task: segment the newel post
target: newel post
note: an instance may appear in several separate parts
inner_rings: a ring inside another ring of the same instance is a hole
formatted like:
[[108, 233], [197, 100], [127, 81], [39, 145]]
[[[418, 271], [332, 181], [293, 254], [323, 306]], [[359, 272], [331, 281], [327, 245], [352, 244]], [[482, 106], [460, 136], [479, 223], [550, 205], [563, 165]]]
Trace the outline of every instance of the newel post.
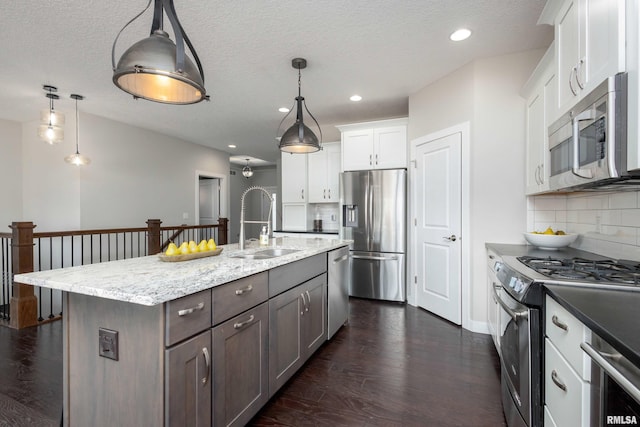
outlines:
[[161, 225], [162, 221], [159, 219], [148, 219], [146, 223], [148, 226], [147, 238], [148, 242], [148, 254], [153, 255], [161, 252]]
[[218, 240], [217, 244], [220, 245], [224, 245], [228, 243], [228, 239], [227, 235], [228, 231], [228, 219], [226, 218], [219, 218], [218, 221]]
[[[33, 286], [21, 283], [13, 282], [13, 289], [12, 296], [10, 300], [10, 327], [17, 329], [33, 326], [37, 324], [37, 300], [35, 296]], [[36, 226], [31, 222], [12, 222], [11, 228], [12, 230], [12, 268], [13, 274], [17, 274], [33, 272], [33, 230]]]

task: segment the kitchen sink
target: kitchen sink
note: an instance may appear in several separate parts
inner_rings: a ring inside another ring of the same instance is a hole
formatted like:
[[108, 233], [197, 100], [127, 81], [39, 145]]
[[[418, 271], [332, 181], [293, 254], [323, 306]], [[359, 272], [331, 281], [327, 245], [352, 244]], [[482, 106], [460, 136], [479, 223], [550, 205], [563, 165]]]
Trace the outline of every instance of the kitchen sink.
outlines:
[[264, 259], [268, 259], [290, 254], [297, 252], [300, 250], [294, 249], [273, 248], [275, 249], [267, 249], [259, 251], [249, 254], [239, 254], [232, 256], [233, 258], [252, 259], [259, 260]]

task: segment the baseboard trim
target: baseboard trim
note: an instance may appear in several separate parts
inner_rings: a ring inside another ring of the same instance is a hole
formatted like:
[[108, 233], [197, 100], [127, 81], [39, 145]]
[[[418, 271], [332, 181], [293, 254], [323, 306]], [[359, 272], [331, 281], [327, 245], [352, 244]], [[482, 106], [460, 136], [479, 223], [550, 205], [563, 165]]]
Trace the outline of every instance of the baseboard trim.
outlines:
[[490, 334], [490, 332], [489, 327], [487, 322], [473, 320], [469, 320], [469, 324], [463, 325], [464, 328], [470, 331], [475, 333]]

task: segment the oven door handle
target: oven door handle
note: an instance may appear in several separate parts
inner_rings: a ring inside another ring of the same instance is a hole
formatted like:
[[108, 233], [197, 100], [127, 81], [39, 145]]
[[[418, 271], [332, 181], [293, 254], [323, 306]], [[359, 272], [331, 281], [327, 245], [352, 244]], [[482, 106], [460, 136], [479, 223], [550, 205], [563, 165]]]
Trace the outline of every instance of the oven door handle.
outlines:
[[589, 169], [580, 169], [580, 132], [579, 125], [581, 121], [593, 120], [595, 117], [594, 111], [590, 109], [582, 112], [573, 118], [572, 129], [573, 154], [572, 165], [572, 173], [580, 178], [589, 179], [593, 178], [593, 172]]
[[501, 288], [494, 283], [493, 288], [493, 293], [495, 299], [506, 313], [517, 323], [518, 318], [528, 318], [528, 311], [515, 311], [508, 306], [500, 297], [496, 291]]
[[640, 401], [640, 390], [609, 362], [604, 355], [590, 344], [583, 341], [580, 345], [581, 349], [602, 369], [606, 372], [606, 374], [616, 381], [625, 391], [638, 401]]

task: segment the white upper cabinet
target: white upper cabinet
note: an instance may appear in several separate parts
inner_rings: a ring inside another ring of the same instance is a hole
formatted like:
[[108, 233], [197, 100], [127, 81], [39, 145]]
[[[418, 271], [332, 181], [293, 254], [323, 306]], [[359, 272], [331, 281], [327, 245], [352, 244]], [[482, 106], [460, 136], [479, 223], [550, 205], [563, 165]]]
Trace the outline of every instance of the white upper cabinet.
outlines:
[[292, 154], [282, 152], [281, 157], [282, 197], [282, 203], [302, 203], [308, 201], [307, 182], [307, 154]]
[[407, 119], [393, 119], [381, 121], [344, 125], [337, 128], [342, 132], [342, 170], [347, 171], [358, 170], [407, 168]]
[[525, 175], [526, 179], [526, 194], [529, 195], [543, 192], [549, 189], [548, 177], [549, 167], [548, 128], [555, 114], [554, 101], [557, 91], [557, 82], [553, 60], [554, 48], [552, 44], [547, 51], [523, 89], [522, 94], [526, 101], [526, 154], [527, 158]]
[[337, 143], [325, 143], [320, 151], [308, 155], [308, 177], [309, 203], [338, 203], [339, 199], [339, 177], [341, 165], [341, 147], [339, 142]]
[[559, 116], [569, 110], [575, 103], [608, 77], [625, 70], [625, 0], [564, 0], [555, 18], [555, 32], [556, 60], [558, 84], [558, 100], [557, 104]]

